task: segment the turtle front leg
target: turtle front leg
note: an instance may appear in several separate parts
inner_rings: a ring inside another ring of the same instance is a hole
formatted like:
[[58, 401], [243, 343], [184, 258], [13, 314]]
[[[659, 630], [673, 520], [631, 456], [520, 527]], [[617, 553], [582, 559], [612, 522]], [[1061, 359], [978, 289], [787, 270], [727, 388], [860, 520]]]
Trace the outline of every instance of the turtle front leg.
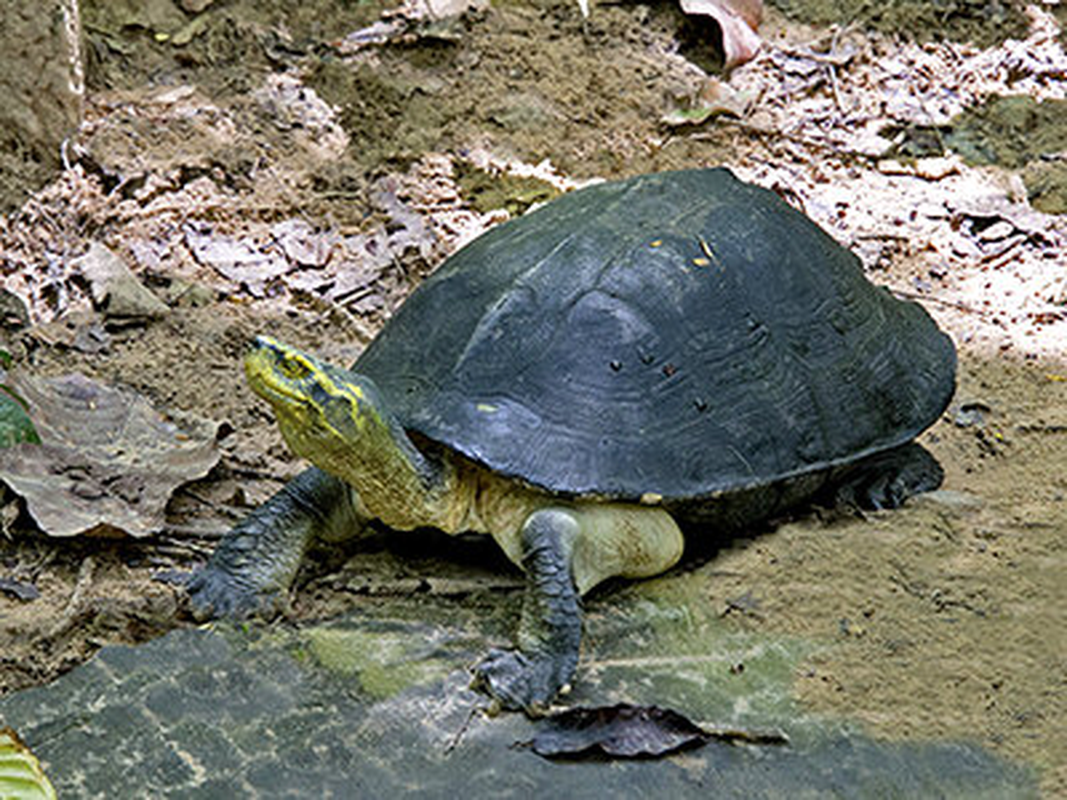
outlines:
[[550, 702], [569, 682], [577, 666], [581, 634], [581, 608], [579, 594], [572, 576], [573, 549], [580, 525], [572, 512], [562, 509], [547, 509], [533, 513], [526, 521], [521, 531], [522, 565], [527, 577], [521, 620], [517, 637], [518, 650], [492, 650], [476, 668], [473, 686], [487, 692], [504, 708], [515, 710], [525, 709], [532, 715], [542, 714]]
[[185, 588], [189, 595], [194, 616], [200, 619], [227, 617], [242, 618], [257, 614], [269, 617], [283, 607], [303, 556], [314, 538], [337, 539], [358, 533], [364, 525], [352, 507], [352, 490], [342, 481], [316, 468], [310, 468], [297, 476], [224, 536], [209, 561], [187, 578]]
[[622, 505], [590, 505], [586, 506], [544, 508], [528, 516], [521, 531], [522, 565], [527, 577], [522, 613], [514, 650], [492, 650], [476, 667], [472, 685], [490, 695], [503, 708], [523, 711], [532, 716], [542, 716], [556, 696], [568, 687], [578, 664], [582, 625], [580, 596], [604, 579], [615, 576], [646, 577], [666, 570], [680, 559], [683, 547], [682, 534], [671, 517], [661, 509]]

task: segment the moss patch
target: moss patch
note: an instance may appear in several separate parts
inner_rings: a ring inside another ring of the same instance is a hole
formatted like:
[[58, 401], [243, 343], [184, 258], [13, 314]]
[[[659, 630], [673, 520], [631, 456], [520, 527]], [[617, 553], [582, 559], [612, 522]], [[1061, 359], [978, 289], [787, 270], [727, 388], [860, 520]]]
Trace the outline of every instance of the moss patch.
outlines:
[[807, 714], [794, 700], [794, 681], [801, 663], [819, 648], [803, 638], [752, 633], [720, 617], [717, 608], [707, 600], [707, 581], [699, 572], [639, 583], [625, 589], [624, 597], [614, 596], [603, 617], [592, 611], [587, 622], [589, 648], [581, 666], [593, 675], [579, 680], [579, 692], [586, 681], [596, 684], [597, 701], [622, 700], [684, 708], [687, 713], [716, 725], [733, 725], [744, 728], [782, 728], [796, 741], [817, 741], [840, 732], [842, 723]]
[[789, 17], [813, 26], [823, 27], [833, 24], [845, 25], [857, 24], [864, 28], [919, 41], [942, 40], [973, 43], [983, 48], [995, 46], [1010, 38], [1024, 38], [1029, 25], [1020, 5], [1007, 0], [897, 0], [889, 2], [874, 2], [870, 0], [770, 0], [771, 4]]
[[1027, 189], [1029, 201], [1034, 208], [1049, 214], [1067, 214], [1067, 161], [1060, 160], [1049, 162], [1032, 162], [1023, 171], [1022, 176]]
[[949, 150], [956, 152], [970, 165], [996, 165], [1021, 172], [1032, 205], [1042, 212], [1060, 214], [1067, 212], [1067, 101], [1059, 100], [1036, 101], [1029, 96], [996, 96], [979, 106], [969, 109], [944, 126], [918, 126], [886, 131], [889, 136], [904, 135], [889, 155], [906, 160], [930, 156], [940, 156]]
[[1067, 101], [1055, 100], [1039, 102], [1028, 96], [992, 97], [988, 102], [967, 111], [954, 120], [951, 133], [947, 136], [947, 144], [971, 164], [996, 164], [1012, 169], [1020, 168], [1030, 161], [1067, 150]]
[[320, 626], [304, 632], [307, 651], [323, 668], [340, 675], [357, 677], [364, 692], [375, 700], [387, 699], [412, 686], [430, 683], [443, 677], [452, 667], [440, 659], [425, 656], [421, 651], [426, 643], [411, 640], [410, 632], [377, 632]]
[[375, 21], [384, 5], [373, 0], [314, 0], [295, 5], [284, 0], [241, 0], [212, 4], [199, 14], [187, 12], [171, 0], [144, 2], [86, 0], [80, 7], [87, 43], [87, 77], [90, 89], [130, 89], [145, 85], [195, 84], [221, 96], [245, 93], [255, 85], [256, 75], [263, 74]]
[[1067, 213], [1067, 166], [1062, 159], [1067, 153], [1067, 101], [1051, 100], [1039, 102], [1028, 96], [996, 97], [956, 118], [944, 141], [969, 163], [979, 165], [995, 164], [1011, 169], [1021, 169], [1030, 202], [1036, 208], [1047, 213]]
[[505, 209], [513, 216], [519, 216], [534, 204], [546, 202], [560, 194], [551, 184], [533, 177], [526, 177], [504, 174], [496, 175], [461, 162], [457, 166], [457, 179], [463, 196], [470, 206], [480, 212], [484, 213], [501, 208]]

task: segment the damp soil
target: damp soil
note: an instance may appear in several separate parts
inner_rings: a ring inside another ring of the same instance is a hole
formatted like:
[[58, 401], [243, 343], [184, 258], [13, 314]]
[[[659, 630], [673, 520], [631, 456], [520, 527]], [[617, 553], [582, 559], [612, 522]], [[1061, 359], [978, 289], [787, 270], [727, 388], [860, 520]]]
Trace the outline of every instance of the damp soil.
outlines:
[[970, 163], [980, 165], [997, 164], [1020, 172], [1032, 206], [1048, 213], [1061, 214], [1067, 212], [1067, 168], [1064, 161], [1067, 138], [1067, 100], [1035, 101], [1031, 96], [1009, 96], [992, 97], [988, 102], [969, 110], [956, 119], [947, 138], [947, 145]]
[[[223, 462], [208, 478], [179, 490], [168, 510], [168, 528], [153, 539], [52, 540], [35, 530], [15, 499], [5, 498], [0, 537], [0, 574], [36, 588], [33, 599], [0, 590], [0, 695], [49, 682], [112, 643], [139, 643], [191, 622], [181, 591], [158, 578], [201, 564], [225, 530], [302, 468], [287, 452], [265, 409], [244, 385], [239, 363], [245, 342], [264, 330], [338, 362], [352, 361], [409, 290], [474, 228], [558, 192], [559, 180], [494, 179], [506, 161], [551, 165], [548, 178], [587, 179], [698, 165], [789, 163], [820, 181], [824, 170], [861, 177], [874, 161], [813, 146], [727, 120], [686, 136], [663, 126], [661, 116], [708, 93], [708, 76], [676, 54], [687, 25], [673, 5], [604, 4], [585, 22], [570, 1], [542, 0], [477, 8], [446, 24], [415, 24], [395, 44], [343, 53], [339, 41], [378, 19], [383, 8], [369, 3], [290, 4], [218, 3], [197, 16], [158, 2], [156, 17], [116, 17], [118, 4], [86, 4], [90, 56], [88, 118], [71, 168], [0, 225], [0, 268], [30, 308], [30, 327], [8, 315], [1, 342], [22, 368], [49, 375], [75, 371], [135, 388], [160, 408], [192, 411], [225, 423], [219, 443]], [[693, 601], [719, 608], [728, 625], [775, 635], [807, 637], [817, 645], [796, 676], [795, 695], [810, 710], [859, 720], [868, 734], [885, 739], [967, 739], [1039, 769], [1048, 796], [1067, 792], [1065, 587], [1067, 508], [1067, 354], [969, 343], [975, 315], [965, 306], [933, 300], [928, 305], [962, 345], [957, 403], [923, 438], [946, 468], [945, 491], [895, 512], [860, 517], [812, 510], [746, 538], [698, 548], [676, 575], [707, 577]], [[375, 302], [356, 306], [320, 288], [290, 286], [285, 275], [253, 286], [197, 260], [187, 227], [194, 223], [220, 236], [257, 235], [274, 222], [298, 217], [319, 229], [355, 234], [375, 225], [395, 226], [378, 197], [384, 186], [410, 210], [432, 219], [433, 244], [374, 277]], [[402, 595], [433, 606], [484, 603], [486, 593], [512, 594], [520, 578], [486, 547], [429, 540], [417, 560], [406, 555], [418, 542], [407, 534], [397, 546], [379, 536], [369, 551], [323, 551], [301, 576], [289, 620], [297, 625]], [[162, 320], [117, 324], [92, 305], [89, 289], [60, 267], [98, 240], [125, 256], [140, 279], [171, 306]], [[952, 19], [938, 18], [938, 37], [990, 45], [1016, 34], [1016, 4], [956, 3], [970, 25], [960, 33]], [[819, 38], [822, 18], [793, 19], [772, 9], [763, 32], [768, 40]], [[914, 288], [913, 262], [890, 254], [873, 278]], [[258, 95], [268, 77], [293, 74], [330, 107], [327, 111], [280, 83]], [[589, 613], [603, 613], [624, 585], [611, 585], [593, 596]], [[884, 18], [861, 3], [851, 37]], [[104, 329], [106, 346], [86, 348], [84, 332]], [[907, 36], [878, 39], [882, 54]], [[356, 573], [362, 582], [329, 580], [331, 575]], [[924, 28], [910, 18], [895, 33]]]
[[866, 0], [770, 0], [770, 4], [791, 18], [814, 26], [840, 25], [861, 27], [917, 41], [948, 40], [959, 42], [970, 42], [982, 47], [998, 44], [1009, 38], [1022, 38], [1028, 28], [1023, 3], [997, 0], [962, 0], [945, 2], [941, 0], [898, 0], [886, 3]]
[[899, 131], [900, 140], [894, 151], [898, 155], [910, 159], [941, 156], [949, 152], [956, 153], [969, 164], [978, 166], [997, 165], [1013, 171], [1022, 178], [1030, 204], [1036, 209], [1051, 214], [1067, 214], [1067, 167], [1064, 160], [1064, 143], [1067, 139], [1067, 101], [1055, 99], [1039, 101], [1027, 95], [997, 95], [963, 112], [943, 126], [923, 126]]

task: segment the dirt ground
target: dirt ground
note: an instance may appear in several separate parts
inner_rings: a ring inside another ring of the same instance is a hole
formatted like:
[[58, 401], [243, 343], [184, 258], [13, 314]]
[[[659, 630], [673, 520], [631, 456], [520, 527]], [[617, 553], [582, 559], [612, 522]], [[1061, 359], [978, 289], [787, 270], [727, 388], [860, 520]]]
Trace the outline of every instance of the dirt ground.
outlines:
[[[6, 298], [0, 344], [22, 369], [49, 376], [75, 371], [135, 389], [160, 409], [192, 411], [221, 423], [219, 467], [174, 495], [164, 532], [146, 539], [51, 539], [37, 531], [10, 493], [3, 505], [0, 574], [37, 587], [35, 600], [0, 591], [0, 694], [47, 682], [110, 643], [140, 642], [191, 622], [179, 591], [152, 576], [200, 564], [229, 525], [302, 468], [288, 454], [267, 412], [244, 385], [239, 363], [247, 339], [264, 331], [342, 363], [351, 361], [413, 286], [455, 248], [495, 222], [585, 180], [718, 163], [784, 194], [860, 255], [874, 280], [925, 304], [961, 347], [959, 387], [953, 408], [923, 438], [947, 469], [944, 491], [897, 512], [858, 518], [812, 512], [717, 553], [709, 596], [738, 626], [806, 636], [825, 644], [797, 678], [797, 695], [814, 709], [858, 718], [876, 737], [969, 738], [1038, 767], [1048, 796], [1067, 795], [1067, 744], [1060, 729], [1067, 709], [1067, 553], [1067, 269], [1062, 218], [1033, 209], [1056, 188], [1051, 172], [1063, 154], [1045, 151], [1004, 166], [972, 164], [936, 143], [951, 141], [955, 116], [999, 94], [1025, 94], [1062, 123], [1064, 55], [1054, 6], [1022, 6], [967, 3], [942, 28], [856, 16], [796, 19], [788, 3], [766, 9], [763, 54], [726, 78], [702, 70], [714, 60], [710, 25], [687, 19], [671, 4], [601, 4], [586, 21], [571, 0], [517, 0], [469, 9], [459, 19], [429, 20], [406, 7], [388, 12], [367, 3], [303, 4], [298, 14], [281, 3], [221, 2], [196, 16], [162, 1], [135, 19], [119, 17], [114, 4], [85, 5], [90, 87], [87, 122], [68, 152], [69, 166], [18, 211], [0, 220], [0, 272], [29, 319]], [[168, 308], [160, 317], [121, 316], [101, 302], [76, 264], [91, 242], [105, 243]], [[293, 619], [312, 620], [374, 597], [331, 596], [314, 582], [330, 564], [304, 574], [294, 601]], [[665, 122], [677, 110], [707, 112], [699, 125]], [[384, 573], [379, 586], [407, 593], [411, 586]], [[736, 613], [731, 597], [759, 598]], [[907, 30], [936, 31], [912, 42]]]

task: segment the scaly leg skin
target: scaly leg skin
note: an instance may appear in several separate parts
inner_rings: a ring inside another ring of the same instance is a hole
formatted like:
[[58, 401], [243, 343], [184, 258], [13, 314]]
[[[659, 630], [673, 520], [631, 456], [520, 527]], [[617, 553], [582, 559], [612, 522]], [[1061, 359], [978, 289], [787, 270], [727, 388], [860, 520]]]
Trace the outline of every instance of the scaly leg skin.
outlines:
[[283, 608], [300, 563], [311, 542], [317, 537], [338, 539], [340, 531], [354, 536], [364, 526], [352, 506], [351, 489], [342, 481], [316, 468], [310, 468], [297, 476], [224, 536], [207, 564], [191, 574], [185, 583], [195, 618], [202, 619], [225, 617], [242, 618], [254, 615], [271, 616]]
[[473, 686], [487, 692], [504, 708], [511, 710], [526, 710], [533, 716], [541, 715], [558, 692], [569, 684], [577, 666], [582, 626], [579, 594], [571, 573], [573, 547], [580, 526], [574, 515], [563, 509], [546, 509], [534, 513], [527, 520], [522, 529], [523, 565], [527, 578], [516, 651], [493, 649], [476, 668]]
[[913, 442], [870, 457], [851, 467], [835, 491], [837, 504], [869, 510], [893, 509], [901, 506], [907, 498], [923, 492], [932, 491], [940, 487], [944, 476], [943, 469], [934, 457], [919, 444]]
[[663, 572], [679, 560], [683, 547], [682, 534], [669, 514], [661, 509], [626, 505], [594, 504], [589, 506], [544, 508], [531, 514], [521, 530], [522, 562], [527, 578], [516, 650], [492, 650], [476, 667], [472, 686], [489, 694], [500, 709], [522, 710], [532, 717], [544, 715], [553, 699], [568, 687], [578, 664], [582, 625], [580, 595], [610, 576], [645, 577]]

